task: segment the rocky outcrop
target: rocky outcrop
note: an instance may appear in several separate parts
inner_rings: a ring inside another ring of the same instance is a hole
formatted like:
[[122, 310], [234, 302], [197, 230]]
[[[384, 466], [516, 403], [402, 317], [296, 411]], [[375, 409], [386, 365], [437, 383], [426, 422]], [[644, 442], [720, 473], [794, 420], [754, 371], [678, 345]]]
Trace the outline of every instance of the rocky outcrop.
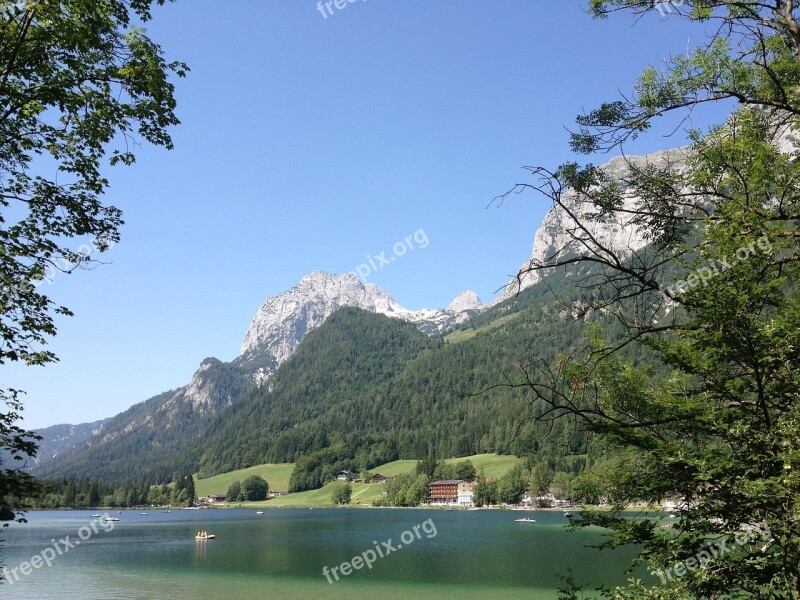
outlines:
[[295, 350], [307, 333], [318, 327], [335, 311], [345, 306], [357, 308], [414, 323], [424, 332], [430, 334], [437, 333], [462, 322], [481, 308], [482, 304], [474, 292], [468, 291], [461, 294], [445, 309], [422, 309], [418, 311], [409, 310], [398, 303], [384, 290], [373, 284], [363, 284], [352, 274], [333, 275], [322, 271], [316, 271], [304, 277], [292, 288], [274, 297], [268, 298], [257, 311], [245, 335], [237, 361], [241, 366], [257, 365], [256, 381], [263, 383]]
[[[541, 281], [546, 271], [529, 271], [530, 267], [550, 263], [555, 259], [569, 253], [585, 253], [586, 249], [570, 235], [575, 229], [574, 221], [563, 207], [555, 204], [545, 217], [535, 235], [531, 256], [519, 267], [519, 276], [511, 279], [501, 294], [492, 304], [496, 304], [511, 298], [519, 292]], [[624, 195], [624, 203], [620, 212], [601, 220], [581, 219], [587, 226], [588, 233], [600, 244], [623, 255], [639, 250], [649, 243], [641, 231], [627, 219], [625, 211], [632, 209], [641, 200], [633, 194]], [[615, 157], [601, 167], [612, 180], [623, 181], [631, 165], [642, 167], [647, 165], [678, 170], [685, 167], [686, 149], [678, 149], [661, 151], [650, 155], [635, 157]], [[580, 218], [597, 209], [594, 205], [581, 201], [574, 192], [567, 190], [562, 197], [563, 202], [573, 214]]]

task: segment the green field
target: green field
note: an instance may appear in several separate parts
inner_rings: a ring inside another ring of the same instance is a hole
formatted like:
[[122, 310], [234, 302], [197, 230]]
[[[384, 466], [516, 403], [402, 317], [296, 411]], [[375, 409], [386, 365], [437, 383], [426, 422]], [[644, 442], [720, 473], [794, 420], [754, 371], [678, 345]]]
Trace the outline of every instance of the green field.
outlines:
[[404, 473], [410, 472], [414, 470], [415, 466], [418, 461], [414, 460], [398, 460], [373, 468], [368, 471], [372, 474], [378, 473], [389, 476], [395, 476]]
[[[445, 463], [452, 464], [467, 460], [471, 461], [479, 474], [483, 470], [484, 476], [491, 478], [498, 478], [503, 475], [521, 460], [517, 457], [493, 454], [482, 454], [465, 457], [445, 459]], [[417, 462], [416, 460], [397, 460], [371, 469], [369, 473], [380, 473], [384, 475], [394, 476], [413, 471]]]
[[498, 318], [487, 324], [477, 328], [471, 328], [454, 331], [444, 337], [445, 342], [450, 343], [459, 343], [470, 339], [482, 332], [486, 332], [501, 326], [519, 314], [514, 313], [512, 314], [503, 316]]
[[[259, 475], [267, 481], [271, 490], [287, 490], [290, 476], [295, 464], [264, 464], [203, 479], [196, 479], [196, 491], [198, 496], [205, 496], [214, 492], [224, 494], [233, 481], [242, 480], [251, 475]], [[335, 482], [320, 489], [286, 495], [261, 502], [236, 503], [231, 506], [264, 507], [319, 507], [332, 506], [331, 495]], [[469, 459], [480, 473], [489, 478], [499, 478], [520, 461], [518, 457], [492, 454], [483, 454], [474, 456], [448, 459], [444, 462], [451, 464]], [[380, 498], [383, 484], [373, 484], [353, 483], [351, 505], [359, 505], [370, 506], [376, 500]], [[369, 472], [393, 476], [413, 471], [416, 465], [417, 460], [398, 460], [374, 468]]]
[[482, 454], [467, 457], [447, 459], [446, 462], [449, 464], [460, 462], [468, 459], [472, 462], [479, 474], [489, 478], [500, 478], [523, 459], [513, 456], [490, 454]]
[[211, 493], [225, 494], [230, 484], [237, 480], [241, 481], [252, 475], [259, 475], [267, 481], [270, 490], [288, 490], [289, 480], [294, 466], [292, 462], [287, 464], [265, 464], [221, 474], [205, 479], [195, 479], [196, 493], [198, 497], [206, 496]]
[[[328, 507], [333, 506], [331, 499], [333, 490], [338, 482], [333, 482], [320, 489], [301, 492], [257, 502], [253, 502], [226, 504], [226, 506], [238, 507], [269, 508], [292, 507]], [[384, 484], [374, 484], [352, 483], [352, 489], [351, 506], [372, 506], [372, 503], [380, 497]]]

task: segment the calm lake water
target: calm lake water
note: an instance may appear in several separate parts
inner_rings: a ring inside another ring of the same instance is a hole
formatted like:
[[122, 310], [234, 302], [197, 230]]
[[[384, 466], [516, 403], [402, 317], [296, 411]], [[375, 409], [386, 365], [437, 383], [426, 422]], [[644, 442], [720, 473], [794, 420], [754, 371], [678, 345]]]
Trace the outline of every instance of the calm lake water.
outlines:
[[[262, 598], [348, 600], [383, 598], [388, 599], [556, 598], [557, 577], [571, 568], [578, 582], [610, 585], [625, 582], [631, 551], [600, 551], [586, 547], [602, 539], [595, 531], [567, 532], [561, 512], [403, 510], [375, 509], [271, 509], [260, 515], [244, 510], [154, 511], [143, 517], [138, 511], [123, 511], [111, 531], [100, 525], [97, 533], [80, 542], [92, 529], [80, 529], [94, 521], [91, 511], [28, 513], [29, 523], [1, 530], [3, 563], [10, 570], [57, 543], [63, 553], [45, 565], [0, 587], [2, 597], [34, 599], [126, 600], [137, 599], [180, 600], [215, 597], [231, 600]], [[404, 546], [330, 585], [322, 572], [378, 546], [392, 538], [391, 546]], [[197, 542], [193, 536], [202, 528], [217, 536], [213, 541]], [[69, 543], [81, 542], [65, 552], [58, 541], [69, 535]], [[524, 515], [538, 520], [535, 524], [513, 522]], [[406, 545], [399, 538], [407, 530], [414, 539]], [[418, 526], [419, 540], [412, 529], [430, 519], [425, 529]]]

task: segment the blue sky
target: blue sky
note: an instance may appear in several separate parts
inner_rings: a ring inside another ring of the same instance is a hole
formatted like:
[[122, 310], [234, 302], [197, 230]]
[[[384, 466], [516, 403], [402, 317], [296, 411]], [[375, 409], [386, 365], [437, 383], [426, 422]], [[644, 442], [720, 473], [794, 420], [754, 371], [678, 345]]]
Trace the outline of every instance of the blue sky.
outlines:
[[[312, 270], [347, 272], [422, 228], [429, 241], [368, 277], [408, 308], [444, 307], [463, 289], [473, 288], [486, 302], [529, 254], [536, 229], [548, 207], [542, 199], [524, 195], [487, 209], [493, 197], [525, 178], [524, 165], [555, 166], [571, 158], [566, 129], [580, 112], [628, 91], [642, 68], [701, 39], [675, 18], [591, 20], [578, 0], [465, 2], [461, 0], [359, 0], [324, 18], [313, 0], [184, 0], [155, 10], [148, 31], [170, 57], [187, 61], [193, 71], [176, 85], [182, 125], [174, 130], [175, 151], [141, 147], [135, 167], [108, 169], [111, 189], [107, 199], [126, 213], [122, 242], [104, 257], [107, 263], [90, 272], [56, 276], [47, 291], [74, 310], [76, 317], [59, 320], [59, 333], [50, 346], [62, 360], [45, 368], [4, 367], [3, 383], [27, 390], [24, 425], [31, 427], [91, 421], [113, 415], [153, 395], [185, 384], [204, 357], [233, 360], [252, 316], [265, 298], [287, 289]], [[668, 126], [640, 140], [628, 152], [642, 153], [682, 144], [681, 135], [665, 138]]]

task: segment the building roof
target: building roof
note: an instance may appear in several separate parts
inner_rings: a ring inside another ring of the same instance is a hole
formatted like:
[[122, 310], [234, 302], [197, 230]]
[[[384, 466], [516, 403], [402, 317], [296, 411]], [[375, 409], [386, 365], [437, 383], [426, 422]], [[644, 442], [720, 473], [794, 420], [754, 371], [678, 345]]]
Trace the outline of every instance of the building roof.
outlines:
[[435, 481], [430, 483], [429, 485], [433, 486], [434, 485], [456, 485], [462, 482], [464, 480], [438, 480], [440, 481]]

